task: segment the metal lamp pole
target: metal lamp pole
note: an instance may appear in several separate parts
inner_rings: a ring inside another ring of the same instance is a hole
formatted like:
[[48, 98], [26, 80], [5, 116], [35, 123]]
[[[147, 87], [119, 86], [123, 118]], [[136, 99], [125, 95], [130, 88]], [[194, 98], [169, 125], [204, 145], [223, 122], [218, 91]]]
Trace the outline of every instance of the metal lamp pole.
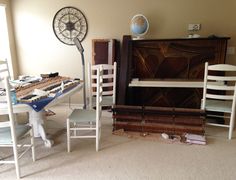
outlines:
[[83, 78], [84, 83], [83, 86], [83, 96], [84, 104], [83, 109], [86, 109], [86, 90], [85, 75], [85, 68], [84, 57], [84, 53], [83, 55], [84, 50], [81, 43], [77, 37], [73, 39], [74, 42], [77, 48], [81, 55], [82, 62]]

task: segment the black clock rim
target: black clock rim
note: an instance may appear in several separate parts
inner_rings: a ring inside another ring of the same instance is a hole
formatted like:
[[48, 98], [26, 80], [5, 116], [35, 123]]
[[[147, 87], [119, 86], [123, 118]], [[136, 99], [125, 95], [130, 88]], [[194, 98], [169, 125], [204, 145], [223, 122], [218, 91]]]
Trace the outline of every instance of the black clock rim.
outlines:
[[57, 35], [55, 31], [54, 24], [55, 19], [57, 15], [58, 15], [60, 11], [64, 9], [71, 8], [75, 9], [80, 12], [83, 16], [86, 23], [86, 31], [84, 36], [80, 41], [82, 42], [85, 38], [87, 34], [88, 30], [88, 25], [87, 20], [83, 12], [77, 8], [72, 6], [68, 6], [64, 7], [58, 10], [54, 16], [53, 18], [52, 25], [53, 31], [58, 40], [67, 45], [74, 46], [75, 44], [76, 43], [70, 44], [69, 44], [61, 40]]

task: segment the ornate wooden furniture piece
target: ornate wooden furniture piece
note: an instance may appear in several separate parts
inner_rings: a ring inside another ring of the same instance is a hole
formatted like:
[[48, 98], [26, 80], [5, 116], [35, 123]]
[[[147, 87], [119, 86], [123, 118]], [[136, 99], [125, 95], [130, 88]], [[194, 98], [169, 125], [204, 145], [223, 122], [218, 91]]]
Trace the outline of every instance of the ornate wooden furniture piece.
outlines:
[[[186, 122], [180, 124], [185, 126], [187, 120], [189, 128], [184, 128], [186, 132], [194, 132], [191, 126], [196, 127], [195, 121], [190, 117], [193, 115], [197, 117], [199, 129], [195, 132], [200, 134], [205, 131], [200, 127], [204, 127], [204, 121], [202, 117], [204, 113], [200, 109], [202, 95], [204, 71], [204, 63], [209, 61], [209, 64], [224, 64], [226, 53], [228, 37], [200, 38], [159, 39], [139, 40], [132, 40], [130, 36], [124, 36], [121, 53], [121, 60], [118, 64], [118, 81], [117, 104], [119, 108], [115, 107], [114, 114], [115, 121], [114, 126], [114, 130], [122, 128], [129, 130], [138, 130], [141, 126], [144, 129], [141, 124], [151, 125], [153, 128], [145, 128], [158, 133], [160, 129], [166, 129], [167, 132], [173, 131], [184, 132], [176, 127], [171, 128], [176, 121], [174, 118], [168, 124], [168, 120], [172, 115], [176, 116], [180, 110], [182, 114], [187, 114], [181, 118]], [[156, 127], [161, 125], [158, 117], [164, 112], [157, 107], [166, 107], [170, 117], [161, 117], [169, 128], [160, 127]], [[148, 116], [143, 114], [152, 111], [155, 120], [152, 121], [153, 117]], [[139, 120], [139, 124], [134, 124], [130, 126], [134, 119]], [[124, 115], [124, 110], [131, 113]], [[141, 108], [139, 113], [136, 112], [137, 108]], [[135, 117], [141, 112], [141, 117]], [[122, 105], [123, 110], [120, 109], [119, 105]], [[146, 123], [150, 120], [153, 123]], [[149, 108], [153, 109], [147, 111]]]
[[164, 132], [170, 134], [178, 134], [180, 135], [184, 133], [204, 134], [205, 116], [205, 110], [196, 109], [176, 108], [164, 107], [136, 106], [118, 105], [113, 107], [114, 130], [123, 129], [126, 131], [152, 132], [156, 133], [160, 133]]
[[[172, 107], [191, 108], [200, 108], [200, 100], [202, 97], [202, 93], [204, 69], [204, 64], [207, 60], [211, 64], [225, 63], [225, 58], [228, 38], [199, 38], [167, 39], [145, 40], [131, 40], [131, 36], [124, 36], [122, 50], [121, 60], [119, 64], [120, 71], [118, 79], [118, 95], [117, 104], [122, 105], [139, 105]], [[181, 85], [186, 88], [185, 81], [196, 83], [195, 87], [182, 90]], [[177, 82], [176, 88], [167, 85], [169, 80]], [[150, 84], [145, 87], [144, 82], [148, 80]], [[151, 81], [156, 81], [150, 88]], [[139, 82], [139, 87], [133, 82]], [[159, 83], [159, 85], [155, 86], [155, 83]], [[197, 90], [196, 87], [200, 87]]]

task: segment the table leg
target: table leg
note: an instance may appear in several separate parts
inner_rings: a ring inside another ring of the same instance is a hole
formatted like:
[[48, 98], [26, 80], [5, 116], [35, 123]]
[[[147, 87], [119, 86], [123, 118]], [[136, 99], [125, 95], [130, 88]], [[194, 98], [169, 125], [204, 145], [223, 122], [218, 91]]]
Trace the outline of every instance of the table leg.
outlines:
[[48, 147], [52, 147], [53, 143], [53, 141], [48, 139], [46, 136], [46, 133], [44, 127], [43, 128], [44, 121], [46, 118], [45, 112], [46, 111], [42, 110], [38, 112], [37, 112], [33, 110], [29, 112], [29, 120], [31, 125], [32, 123], [34, 132], [34, 137], [41, 137], [44, 142], [45, 146]]

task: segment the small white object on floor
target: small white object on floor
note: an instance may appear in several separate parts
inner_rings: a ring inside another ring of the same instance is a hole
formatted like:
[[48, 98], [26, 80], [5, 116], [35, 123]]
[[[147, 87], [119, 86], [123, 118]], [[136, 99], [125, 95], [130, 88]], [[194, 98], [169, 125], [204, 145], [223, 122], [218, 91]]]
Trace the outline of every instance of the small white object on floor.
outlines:
[[167, 139], [169, 139], [169, 135], [165, 133], [163, 133], [161, 134], [162, 138]]

